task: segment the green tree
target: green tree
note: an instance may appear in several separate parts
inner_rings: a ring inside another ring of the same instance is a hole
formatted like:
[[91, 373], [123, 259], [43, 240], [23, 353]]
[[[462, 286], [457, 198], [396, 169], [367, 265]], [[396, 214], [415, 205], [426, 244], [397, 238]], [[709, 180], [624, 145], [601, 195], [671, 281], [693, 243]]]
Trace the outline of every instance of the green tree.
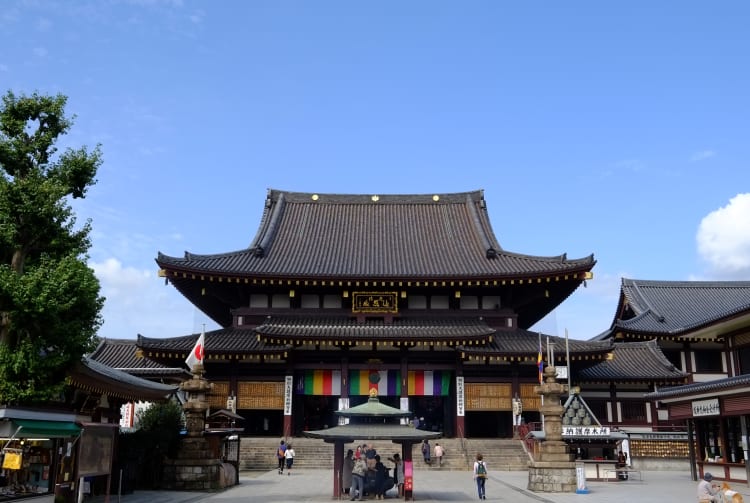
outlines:
[[83, 198], [90, 186], [96, 183], [95, 176], [101, 161], [100, 146], [88, 151], [85, 147], [58, 152], [56, 145], [59, 139], [69, 131], [74, 119], [65, 115], [66, 96], [50, 96], [37, 94], [17, 96], [9, 91], [0, 102], [0, 404], [30, 403], [58, 398], [63, 388], [66, 373], [84, 354], [93, 348], [96, 333], [101, 324], [100, 312], [105, 299], [99, 295], [100, 286], [93, 272], [86, 264], [91, 226], [90, 220], [78, 228], [70, 203], [72, 198]]

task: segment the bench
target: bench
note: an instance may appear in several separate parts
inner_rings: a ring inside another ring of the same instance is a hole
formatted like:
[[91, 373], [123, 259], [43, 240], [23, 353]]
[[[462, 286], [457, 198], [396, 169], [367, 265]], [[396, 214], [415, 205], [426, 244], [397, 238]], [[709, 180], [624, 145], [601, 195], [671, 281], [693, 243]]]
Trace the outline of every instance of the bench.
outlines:
[[629, 479], [631, 474], [637, 474], [640, 482], [643, 482], [642, 471], [637, 469], [629, 468], [614, 468], [612, 469], [605, 469], [604, 472], [605, 477], [605, 481], [609, 482], [611, 477], [612, 480], [618, 480], [618, 473], [624, 473], [628, 474]]

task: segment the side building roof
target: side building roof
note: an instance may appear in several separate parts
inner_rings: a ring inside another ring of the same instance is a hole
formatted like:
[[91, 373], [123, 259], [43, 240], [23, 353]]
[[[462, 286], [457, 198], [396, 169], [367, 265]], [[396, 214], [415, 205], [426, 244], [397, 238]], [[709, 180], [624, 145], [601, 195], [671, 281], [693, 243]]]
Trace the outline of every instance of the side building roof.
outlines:
[[576, 375], [581, 382], [643, 382], [668, 383], [673, 384], [686, 382], [688, 375], [675, 367], [666, 357], [660, 349], [656, 340], [639, 342], [615, 343], [613, 347], [611, 358], [594, 364], [586, 368], [581, 369]]
[[178, 390], [177, 386], [162, 384], [138, 377], [103, 364], [87, 356], [82, 358], [69, 373], [69, 380], [72, 385], [81, 389], [120, 398], [129, 401], [164, 401]]
[[94, 351], [88, 355], [90, 359], [107, 366], [145, 379], [156, 379], [163, 380], [167, 378], [171, 381], [178, 383], [191, 377], [191, 373], [185, 368], [168, 367], [163, 364], [148, 357], [139, 350], [134, 339], [112, 339], [102, 338]]
[[594, 338], [600, 340], [612, 337], [616, 334], [622, 332], [633, 335], [649, 335], [674, 338], [685, 337], [709, 337], [713, 336], [712, 326], [722, 324], [721, 331], [727, 331], [730, 323], [745, 324], [750, 323], [750, 281], [670, 281], [638, 280], [623, 278], [616, 316], [610, 329]]

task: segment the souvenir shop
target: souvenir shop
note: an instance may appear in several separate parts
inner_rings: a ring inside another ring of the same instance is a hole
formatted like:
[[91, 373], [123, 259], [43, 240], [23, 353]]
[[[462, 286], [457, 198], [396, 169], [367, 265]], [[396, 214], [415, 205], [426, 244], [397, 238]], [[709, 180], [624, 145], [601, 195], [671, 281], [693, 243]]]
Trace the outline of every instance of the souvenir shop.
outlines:
[[6, 409], [0, 409], [0, 440], [2, 447], [0, 454], [0, 501], [51, 493], [54, 491], [57, 468], [66, 451], [72, 451], [81, 429], [75, 422], [73, 414]]

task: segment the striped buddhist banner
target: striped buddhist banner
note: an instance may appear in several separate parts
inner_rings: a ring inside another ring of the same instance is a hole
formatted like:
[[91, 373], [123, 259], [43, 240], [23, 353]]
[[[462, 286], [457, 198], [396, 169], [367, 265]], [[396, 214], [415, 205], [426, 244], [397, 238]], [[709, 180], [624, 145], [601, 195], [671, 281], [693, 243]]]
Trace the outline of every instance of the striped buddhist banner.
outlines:
[[303, 375], [298, 380], [296, 394], [313, 395], [337, 396], [341, 395], [341, 371], [335, 370], [305, 370]]
[[408, 371], [408, 396], [447, 396], [449, 392], [451, 373], [450, 371]]
[[[401, 390], [400, 371], [396, 370], [384, 370], [380, 371], [374, 370], [356, 370], [349, 373], [349, 391], [350, 395], [369, 395], [370, 388], [375, 388], [378, 392], [378, 396], [400, 396]], [[375, 383], [370, 382], [370, 374], [379, 374], [379, 381]]]

